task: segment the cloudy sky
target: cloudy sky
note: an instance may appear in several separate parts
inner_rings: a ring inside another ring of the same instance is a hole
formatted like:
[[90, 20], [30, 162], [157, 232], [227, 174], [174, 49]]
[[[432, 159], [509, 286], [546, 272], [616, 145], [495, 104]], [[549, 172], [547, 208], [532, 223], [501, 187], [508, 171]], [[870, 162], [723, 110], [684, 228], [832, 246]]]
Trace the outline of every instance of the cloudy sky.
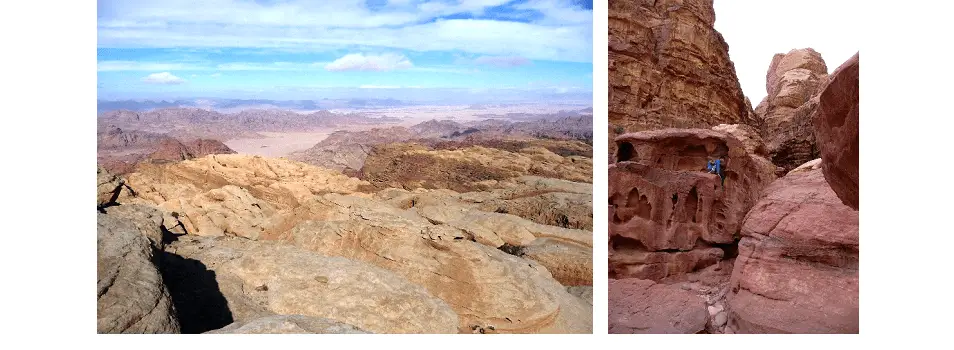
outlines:
[[98, 6], [98, 91], [100, 99], [222, 97], [277, 99], [309, 99], [348, 97], [340, 95], [361, 94], [366, 97], [430, 96], [460, 93], [521, 96], [586, 96], [592, 96], [592, 0], [347, 0], [325, 1], [274, 0], [210, 0], [198, 2], [177, 0], [99, 1]]
[[744, 93], [755, 107], [766, 95], [765, 86], [766, 74], [774, 54], [788, 52], [793, 49], [811, 47], [820, 53], [831, 73], [854, 54], [859, 51], [862, 25], [856, 3], [848, 1], [815, 0], [785, 1], [745, 0], [715, 0], [716, 19], [715, 27], [723, 36], [729, 46], [730, 57], [733, 62]]

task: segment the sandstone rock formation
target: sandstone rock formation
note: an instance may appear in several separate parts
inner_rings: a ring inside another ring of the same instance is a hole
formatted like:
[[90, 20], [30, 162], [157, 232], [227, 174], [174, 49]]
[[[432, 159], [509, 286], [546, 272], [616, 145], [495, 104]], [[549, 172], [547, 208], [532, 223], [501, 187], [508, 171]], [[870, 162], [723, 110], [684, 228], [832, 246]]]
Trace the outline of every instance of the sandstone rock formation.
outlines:
[[[638, 132], [617, 137], [617, 163], [609, 166], [609, 194], [610, 276], [617, 278], [631, 277], [658, 280], [671, 275], [690, 272], [716, 263], [726, 255], [718, 245], [735, 243], [745, 215], [774, 177], [775, 166], [757, 152], [762, 149], [755, 135], [749, 135], [744, 127], [718, 126], [717, 130], [697, 129], [673, 129]], [[707, 160], [714, 157], [724, 159], [725, 184], [721, 184], [719, 176], [704, 172]]]
[[298, 220], [295, 210], [317, 194], [334, 192], [351, 193], [357, 190], [363, 181], [347, 177], [337, 172], [318, 168], [294, 161], [239, 155], [211, 155], [205, 157], [172, 164], [145, 164], [127, 177], [127, 185], [137, 193], [134, 198], [123, 198], [128, 203], [138, 202], [156, 205], [173, 220], [181, 222], [186, 233], [204, 236], [231, 235], [255, 239], [271, 234], [276, 235], [294, 226], [287, 220]]
[[170, 246], [167, 251], [187, 259], [198, 261], [215, 273], [217, 285], [234, 319], [245, 322], [272, 315], [300, 315], [325, 318], [344, 323], [375, 333], [457, 333], [458, 316], [445, 302], [432, 296], [423, 288], [389, 271], [367, 264], [338, 257], [328, 257], [288, 245], [271, 242], [255, 242], [237, 238], [196, 238], [182, 238]]
[[766, 87], [767, 95], [754, 111], [761, 123], [760, 127], [773, 163], [788, 171], [807, 161], [818, 157], [818, 151], [813, 133], [812, 116], [818, 103], [818, 95], [828, 81], [827, 66], [819, 53], [810, 48], [792, 50], [786, 54], [775, 54], [766, 75]]
[[278, 315], [264, 317], [244, 322], [236, 322], [226, 327], [217, 330], [205, 332], [209, 334], [367, 334], [368, 332], [361, 330], [356, 327], [329, 319], [312, 317], [300, 315]]
[[[592, 232], [571, 227], [592, 227], [592, 220], [580, 217], [591, 205], [592, 188], [589, 184], [524, 175], [495, 181], [491, 191], [460, 193], [446, 189], [385, 189], [371, 194], [367, 183], [332, 171], [289, 160], [237, 155], [212, 155], [206, 157], [166, 164], [143, 164], [125, 180], [131, 190], [118, 196], [122, 207], [157, 205], [165, 230], [178, 236], [161, 261], [173, 296], [182, 303], [183, 333], [207, 332], [238, 322], [245, 324], [261, 317], [296, 314], [333, 319], [374, 333], [435, 332], [435, 324], [408, 323], [411, 328], [397, 328], [357, 310], [348, 311], [355, 319], [332, 313], [335, 304], [311, 305], [316, 297], [336, 299], [311, 290], [314, 286], [290, 265], [313, 271], [321, 270], [310, 261], [334, 258], [375, 267], [420, 288], [430, 297], [445, 303], [455, 316], [454, 320], [416, 312], [407, 317], [430, 319], [457, 332], [528, 333], [588, 333], [592, 331], [592, 303], [570, 294], [565, 286], [592, 285]], [[547, 198], [563, 198], [562, 206], [556, 205], [542, 216], [530, 210], [507, 213], [505, 208], [532, 204], [544, 208]], [[345, 285], [338, 292], [366, 295], [359, 286]], [[494, 150], [486, 157], [508, 155], [505, 151]], [[299, 329], [282, 320], [281, 329]], [[340, 267], [344, 274], [356, 274], [355, 269]], [[354, 302], [363, 306], [371, 301]]]
[[831, 76], [830, 81], [819, 97], [818, 107], [813, 118], [815, 136], [820, 147], [825, 178], [843, 203], [857, 210], [859, 205], [859, 175], [858, 171], [859, 157], [859, 56], [857, 52], [853, 57], [839, 67]]
[[858, 251], [859, 247], [858, 212], [843, 204], [831, 189], [820, 170], [809, 165], [776, 181], [765, 190], [765, 195], [749, 212], [742, 227], [742, 238], [730, 285], [729, 304], [729, 327], [736, 333], [855, 333], [859, 332], [858, 297]]
[[722, 36], [714, 28], [715, 16], [712, 0], [622, 0], [609, 2], [609, 119], [611, 135], [637, 131], [665, 128], [706, 128], [725, 123], [730, 124], [743, 122], [751, 108], [747, 107], [733, 64], [729, 59], [728, 46]]
[[379, 188], [391, 187], [402, 188], [446, 188], [460, 192], [491, 189], [497, 181], [525, 175], [531, 175], [569, 180], [579, 182], [592, 182], [592, 159], [578, 156], [563, 157], [543, 148], [527, 148], [515, 153], [493, 148], [475, 147], [453, 150], [433, 150], [421, 144], [388, 144], [374, 147], [366, 160], [361, 172], [363, 178]]
[[707, 321], [707, 309], [703, 299], [696, 295], [672, 286], [657, 283], [647, 280], [629, 278], [616, 280], [612, 279], [608, 282], [609, 334], [626, 333], [655, 334], [692, 334], [704, 331]]
[[149, 241], [158, 235], [161, 243], [160, 220], [157, 223], [158, 213], [140, 207], [119, 209], [115, 207], [106, 212], [97, 215], [97, 333], [179, 333], [180, 326], [166, 286], [155, 262], [158, 246], [155, 241]]

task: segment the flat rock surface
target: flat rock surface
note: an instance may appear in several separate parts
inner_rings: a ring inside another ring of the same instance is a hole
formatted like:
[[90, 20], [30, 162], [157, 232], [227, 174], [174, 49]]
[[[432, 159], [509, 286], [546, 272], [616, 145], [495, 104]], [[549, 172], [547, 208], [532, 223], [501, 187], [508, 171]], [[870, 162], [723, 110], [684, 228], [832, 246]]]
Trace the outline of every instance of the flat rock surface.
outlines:
[[369, 334], [367, 332], [350, 325], [328, 319], [312, 317], [300, 315], [277, 315], [259, 318], [245, 322], [236, 322], [217, 330], [206, 332], [208, 334]]
[[704, 300], [696, 295], [673, 286], [658, 284], [652, 281], [637, 279], [610, 279], [608, 284], [609, 334], [629, 333], [648, 334], [691, 334], [698, 333], [704, 330], [707, 322], [708, 314]]

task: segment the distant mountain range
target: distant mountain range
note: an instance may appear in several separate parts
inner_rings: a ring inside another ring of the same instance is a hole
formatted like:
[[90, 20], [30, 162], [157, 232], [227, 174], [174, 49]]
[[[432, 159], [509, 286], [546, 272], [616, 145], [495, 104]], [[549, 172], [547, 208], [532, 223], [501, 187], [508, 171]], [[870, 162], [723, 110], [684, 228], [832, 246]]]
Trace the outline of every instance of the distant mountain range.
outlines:
[[310, 100], [276, 100], [254, 99], [180, 99], [171, 101], [165, 100], [97, 100], [97, 113], [101, 113], [119, 110], [125, 110], [141, 112], [164, 108], [189, 107], [206, 108], [216, 110], [244, 109], [253, 108], [273, 108], [289, 110], [308, 111], [347, 108], [355, 109], [410, 106], [417, 105], [415, 103], [393, 99], [332, 99]]

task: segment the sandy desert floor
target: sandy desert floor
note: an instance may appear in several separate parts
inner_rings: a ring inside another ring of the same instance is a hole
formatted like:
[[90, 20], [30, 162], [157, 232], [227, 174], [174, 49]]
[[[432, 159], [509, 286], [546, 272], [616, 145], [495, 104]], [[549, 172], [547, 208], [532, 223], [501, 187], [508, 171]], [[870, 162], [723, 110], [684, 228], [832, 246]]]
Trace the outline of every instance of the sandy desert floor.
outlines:
[[308, 132], [281, 133], [279, 132], [258, 132], [267, 138], [234, 139], [224, 142], [227, 146], [241, 154], [257, 155], [269, 157], [279, 157], [286, 156], [295, 151], [307, 149], [313, 146], [317, 143], [323, 140], [335, 130], [330, 129], [318, 131]]

